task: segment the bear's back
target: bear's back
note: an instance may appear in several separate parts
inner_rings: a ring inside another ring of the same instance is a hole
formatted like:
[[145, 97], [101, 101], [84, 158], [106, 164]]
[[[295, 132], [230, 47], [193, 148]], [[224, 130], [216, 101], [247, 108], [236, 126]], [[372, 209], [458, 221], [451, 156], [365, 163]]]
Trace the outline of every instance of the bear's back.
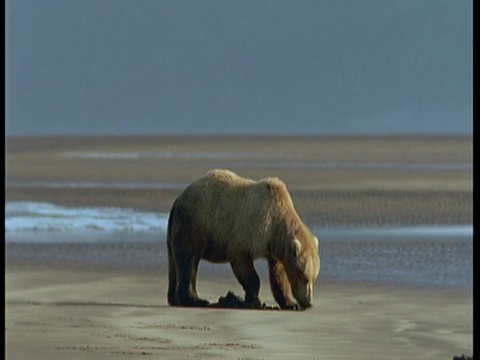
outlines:
[[[269, 178], [258, 181], [243, 178], [228, 170], [213, 170], [187, 187], [178, 198], [177, 202], [182, 208], [182, 212], [187, 215], [197, 228], [201, 230], [204, 236], [228, 247], [245, 246], [244, 242], [253, 241], [249, 245], [255, 253], [262, 252], [273, 234], [274, 221], [285, 213], [280, 207], [290, 206], [291, 200], [284, 183], [276, 178]], [[258, 250], [253, 248], [258, 246]]]
[[[228, 170], [215, 169], [209, 172], [204, 176], [191, 183], [181, 194], [178, 198], [184, 198], [184, 205], [189, 205], [190, 207], [199, 206], [203, 207], [209, 204], [213, 206], [224, 205], [241, 202], [245, 199], [245, 194], [252, 191], [252, 187], [256, 182], [249, 179], [243, 178]], [[223, 204], [218, 204], [221, 199], [225, 201]]]
[[284, 183], [279, 179], [275, 177], [264, 178], [258, 181], [241, 177], [229, 170], [220, 169], [216, 169], [209, 172], [204, 176], [191, 183], [180, 195], [177, 200], [181, 201], [183, 206], [189, 208], [195, 208], [195, 210], [209, 210], [214, 212], [218, 210], [227, 211], [237, 209], [242, 206], [252, 210], [262, 208], [268, 208], [272, 211], [277, 211], [281, 213], [295, 213], [296, 215], [291, 197]]
[[[182, 193], [178, 198], [182, 200], [182, 205], [188, 208], [195, 208], [196, 211], [201, 210], [206, 211], [211, 214], [220, 211], [229, 213], [242, 206], [258, 206], [258, 204], [268, 202], [268, 194], [267, 187], [259, 182], [249, 179], [243, 178], [228, 170], [217, 169], [208, 172], [207, 174], [190, 184]], [[248, 204], [252, 202], [256, 202], [256, 204]]]

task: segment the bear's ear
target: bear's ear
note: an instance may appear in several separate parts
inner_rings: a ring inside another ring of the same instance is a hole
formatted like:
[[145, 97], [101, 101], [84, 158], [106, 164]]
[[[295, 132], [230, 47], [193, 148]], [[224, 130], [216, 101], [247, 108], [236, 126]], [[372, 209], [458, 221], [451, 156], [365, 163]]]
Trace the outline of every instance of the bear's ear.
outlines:
[[295, 257], [299, 255], [301, 253], [302, 247], [302, 243], [296, 238], [294, 238], [293, 243], [293, 250]]
[[315, 244], [318, 249], [319, 246], [319, 242], [318, 238], [314, 236], [313, 239]]

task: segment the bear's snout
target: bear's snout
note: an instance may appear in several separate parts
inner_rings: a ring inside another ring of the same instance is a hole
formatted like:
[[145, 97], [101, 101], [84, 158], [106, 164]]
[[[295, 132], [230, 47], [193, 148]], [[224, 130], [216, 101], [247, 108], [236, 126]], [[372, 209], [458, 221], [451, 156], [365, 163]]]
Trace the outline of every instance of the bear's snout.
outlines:
[[313, 305], [313, 283], [309, 283], [307, 284], [303, 284], [292, 289], [293, 294], [298, 303], [300, 309], [305, 310], [312, 307]]

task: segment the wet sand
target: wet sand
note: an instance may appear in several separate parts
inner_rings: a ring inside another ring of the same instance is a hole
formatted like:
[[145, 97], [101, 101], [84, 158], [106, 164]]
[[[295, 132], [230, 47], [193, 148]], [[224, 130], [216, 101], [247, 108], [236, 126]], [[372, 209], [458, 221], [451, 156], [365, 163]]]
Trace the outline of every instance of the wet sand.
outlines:
[[[428, 290], [374, 286], [360, 283], [335, 283], [318, 280], [315, 289], [315, 307], [305, 312], [279, 311], [171, 308], [165, 304], [166, 274], [133, 271], [67, 268], [33, 268], [7, 268], [6, 285], [6, 354], [8, 359], [135, 359], [142, 355], [165, 359], [191, 358], [262, 359], [415, 359], [450, 359], [455, 355], [472, 352], [472, 299], [470, 295], [450, 290]], [[198, 288], [201, 296], [214, 301], [229, 290], [242, 293], [232, 277], [205, 275], [199, 281]], [[273, 305], [273, 300], [266, 286], [262, 286], [262, 300]]]
[[[471, 355], [473, 350], [473, 296], [469, 291], [377, 285], [358, 282], [340, 282], [319, 278], [315, 287], [314, 308], [305, 312], [205, 309], [179, 309], [165, 306], [166, 274], [164, 270], [82, 263], [9, 261], [7, 252], [6, 283], [6, 354], [8, 359], [32, 359], [137, 358], [141, 355], [154, 358], [341, 359], [403, 359], [408, 358], [439, 359], [464, 354]], [[426, 167], [408, 171], [396, 168], [384, 169], [297, 168], [289, 165], [301, 162], [310, 164], [347, 162], [364, 163], [464, 164], [472, 162], [472, 138], [421, 138], [403, 137], [381, 138], [267, 138], [224, 137], [220, 138], [145, 137], [141, 138], [35, 139], [7, 140], [7, 176], [6, 201], [45, 201], [65, 205], [116, 206], [166, 212], [180, 189], [141, 189], [66, 187], [46, 188], [37, 184], [44, 182], [147, 182], [188, 183], [211, 168], [233, 165], [239, 174], [255, 178], [278, 176], [288, 184], [298, 213], [311, 225], [363, 225], [472, 224], [472, 171], [463, 169], [440, 170]], [[218, 271], [202, 271], [198, 286], [200, 295], [213, 302], [230, 290], [238, 294], [243, 293], [227, 266], [219, 266]], [[169, 154], [163, 157], [145, 156], [134, 159], [81, 157], [85, 152], [104, 153]], [[262, 281], [261, 297], [268, 304], [274, 304], [267, 282]], [[189, 153], [202, 154], [197, 160], [184, 155]], [[220, 158], [211, 155], [216, 152], [224, 153]], [[26, 187], [21, 182], [35, 185]]]

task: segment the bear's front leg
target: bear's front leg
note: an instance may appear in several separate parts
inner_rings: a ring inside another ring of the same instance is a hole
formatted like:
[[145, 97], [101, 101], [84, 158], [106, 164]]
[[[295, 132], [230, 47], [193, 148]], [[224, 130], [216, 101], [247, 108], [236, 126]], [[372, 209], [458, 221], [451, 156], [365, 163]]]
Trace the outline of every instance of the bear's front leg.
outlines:
[[294, 310], [298, 309], [298, 305], [296, 303], [293, 299], [290, 282], [289, 281], [284, 267], [282, 263], [276, 258], [270, 257], [268, 260], [269, 272], [269, 276], [272, 294], [277, 302], [281, 309], [287, 309]]
[[245, 299], [247, 303], [253, 307], [261, 307], [261, 302], [259, 298], [260, 283], [260, 279], [254, 267], [252, 259], [246, 256], [241, 257], [237, 257], [231, 261], [231, 266], [234, 273], [237, 279], [242, 286], [245, 292]]

